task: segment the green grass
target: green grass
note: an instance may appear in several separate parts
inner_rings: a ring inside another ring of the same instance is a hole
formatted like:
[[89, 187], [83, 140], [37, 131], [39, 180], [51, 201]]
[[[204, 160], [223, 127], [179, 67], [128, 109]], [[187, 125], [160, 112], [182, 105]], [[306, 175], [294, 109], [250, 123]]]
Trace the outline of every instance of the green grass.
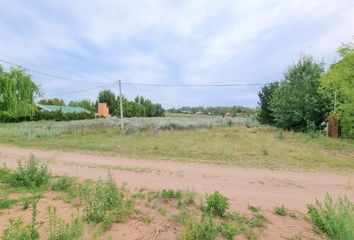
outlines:
[[[94, 152], [107, 155], [156, 159], [163, 159], [202, 162], [260, 168], [317, 171], [354, 171], [354, 165], [354, 140], [332, 139], [321, 136], [313, 137], [304, 134], [278, 130], [270, 127], [257, 126], [248, 128], [242, 125], [204, 128], [188, 128], [188, 122], [183, 122], [187, 127], [183, 130], [146, 130], [136, 131], [130, 134], [122, 133], [119, 128], [114, 125], [92, 122], [86, 120], [80, 124], [46, 122], [42, 128], [40, 123], [26, 123], [0, 124], [0, 143], [10, 144], [25, 147], [33, 147], [41, 149], [59, 149], [73, 151]], [[26, 131], [31, 131], [30, 137], [44, 129], [48, 132], [38, 137], [33, 137], [30, 142]], [[60, 129], [58, 133], [51, 135], [51, 131], [55, 132]], [[18, 129], [22, 129], [23, 133], [18, 133]], [[23, 126], [25, 126], [32, 130], [27, 130]], [[193, 117], [188, 120], [193, 122]], [[153, 125], [156, 120], [151, 120]], [[1, 132], [6, 129], [5, 133]]]
[[331, 239], [342, 240], [350, 240], [354, 239], [354, 202], [346, 197], [340, 198], [335, 202], [331, 196], [327, 195], [326, 200], [322, 203], [318, 201], [313, 205], [308, 205], [308, 212], [313, 223], [318, 230], [328, 235]]
[[281, 205], [282, 206], [278, 206], [274, 208], [274, 212], [276, 215], [283, 216], [287, 216], [289, 212], [287, 208], [285, 206]]

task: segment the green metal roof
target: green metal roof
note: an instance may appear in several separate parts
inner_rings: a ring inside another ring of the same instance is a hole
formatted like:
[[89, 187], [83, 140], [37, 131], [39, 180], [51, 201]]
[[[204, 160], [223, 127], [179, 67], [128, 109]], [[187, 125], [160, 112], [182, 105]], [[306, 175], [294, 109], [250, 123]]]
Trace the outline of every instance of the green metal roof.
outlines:
[[58, 111], [62, 111], [64, 113], [79, 113], [86, 112], [84, 113], [89, 113], [91, 112], [81, 107], [62, 106], [52, 105], [47, 105], [37, 104], [37, 105], [41, 110], [42, 111], [47, 111], [51, 112]]

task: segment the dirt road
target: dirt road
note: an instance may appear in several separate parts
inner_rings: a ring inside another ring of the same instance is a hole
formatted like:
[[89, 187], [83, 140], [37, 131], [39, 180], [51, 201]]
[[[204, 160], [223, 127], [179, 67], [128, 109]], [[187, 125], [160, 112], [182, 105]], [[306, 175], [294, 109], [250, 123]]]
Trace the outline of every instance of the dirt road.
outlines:
[[66, 174], [79, 177], [81, 179], [95, 179], [106, 176], [108, 168], [118, 183], [127, 183], [127, 187], [132, 190], [144, 187], [157, 190], [167, 188], [192, 190], [201, 194], [210, 193], [216, 190], [230, 198], [232, 209], [242, 211], [250, 204], [257, 206], [270, 211], [275, 207], [282, 204], [290, 209], [305, 213], [307, 204], [312, 203], [317, 199], [323, 199], [327, 193], [336, 196], [345, 194], [354, 199], [354, 174], [311, 173], [267, 170], [261, 169], [247, 169], [236, 167], [169, 161], [161, 161], [102, 156], [90, 154], [55, 151], [44, 151], [33, 149], [25, 149], [9, 146], [0, 146], [0, 163], [12, 168], [16, 167], [17, 160], [25, 158], [32, 154], [42, 160], [47, 160], [52, 173], [61, 175]]

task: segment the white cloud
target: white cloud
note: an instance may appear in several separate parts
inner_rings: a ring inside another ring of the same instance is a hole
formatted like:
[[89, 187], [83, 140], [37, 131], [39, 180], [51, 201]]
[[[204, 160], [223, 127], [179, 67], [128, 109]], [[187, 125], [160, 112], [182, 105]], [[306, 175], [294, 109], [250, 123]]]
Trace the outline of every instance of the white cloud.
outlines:
[[[354, 21], [354, 4], [349, 0], [319, 0], [269, 1], [255, 0], [245, 1], [225, 0], [215, 1], [185, 0], [181, 1], [145, 0], [118, 1], [114, 0], [100, 1], [70, 0], [49, 0], [35, 3], [16, 1], [4, 1], [0, 10], [0, 34], [2, 38], [0, 45], [0, 56], [21, 64], [37, 68], [43, 71], [98, 82], [121, 79], [126, 81], [156, 83], [206, 83], [231, 81], [233, 75], [238, 77], [232, 81], [260, 81], [244, 76], [253, 68], [262, 70], [259, 75], [272, 75], [274, 69], [266, 69], [261, 65], [268, 64], [271, 59], [259, 53], [267, 53], [268, 48], [278, 50], [274, 43], [280, 37], [287, 41], [292, 42], [283, 53], [284, 65], [290, 64], [294, 57], [302, 51], [308, 51], [317, 57], [332, 61], [335, 55], [335, 51], [341, 42], [349, 41], [354, 32], [350, 32]], [[44, 88], [53, 93], [73, 88], [73, 84], [42, 78]], [[238, 95], [254, 103], [255, 93], [240, 89]], [[163, 97], [173, 100], [173, 90], [166, 90], [167, 94], [159, 94], [159, 101], [163, 101]], [[202, 98], [203, 93], [194, 92]], [[246, 62], [253, 65], [245, 67]], [[231, 94], [227, 99], [234, 99]], [[87, 83], [88, 88], [93, 84]]]

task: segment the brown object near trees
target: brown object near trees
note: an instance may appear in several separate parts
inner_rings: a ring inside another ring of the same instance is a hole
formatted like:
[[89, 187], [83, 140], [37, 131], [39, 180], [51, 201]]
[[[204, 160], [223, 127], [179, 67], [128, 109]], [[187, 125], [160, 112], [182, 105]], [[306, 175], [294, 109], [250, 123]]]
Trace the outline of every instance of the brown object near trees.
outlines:
[[328, 132], [328, 136], [334, 138], [338, 138], [339, 136], [339, 121], [337, 117], [335, 116], [329, 116], [328, 119], [328, 127], [327, 125]]
[[101, 117], [105, 118], [109, 117], [109, 110], [107, 106], [107, 103], [98, 103], [98, 113], [99, 117]]

